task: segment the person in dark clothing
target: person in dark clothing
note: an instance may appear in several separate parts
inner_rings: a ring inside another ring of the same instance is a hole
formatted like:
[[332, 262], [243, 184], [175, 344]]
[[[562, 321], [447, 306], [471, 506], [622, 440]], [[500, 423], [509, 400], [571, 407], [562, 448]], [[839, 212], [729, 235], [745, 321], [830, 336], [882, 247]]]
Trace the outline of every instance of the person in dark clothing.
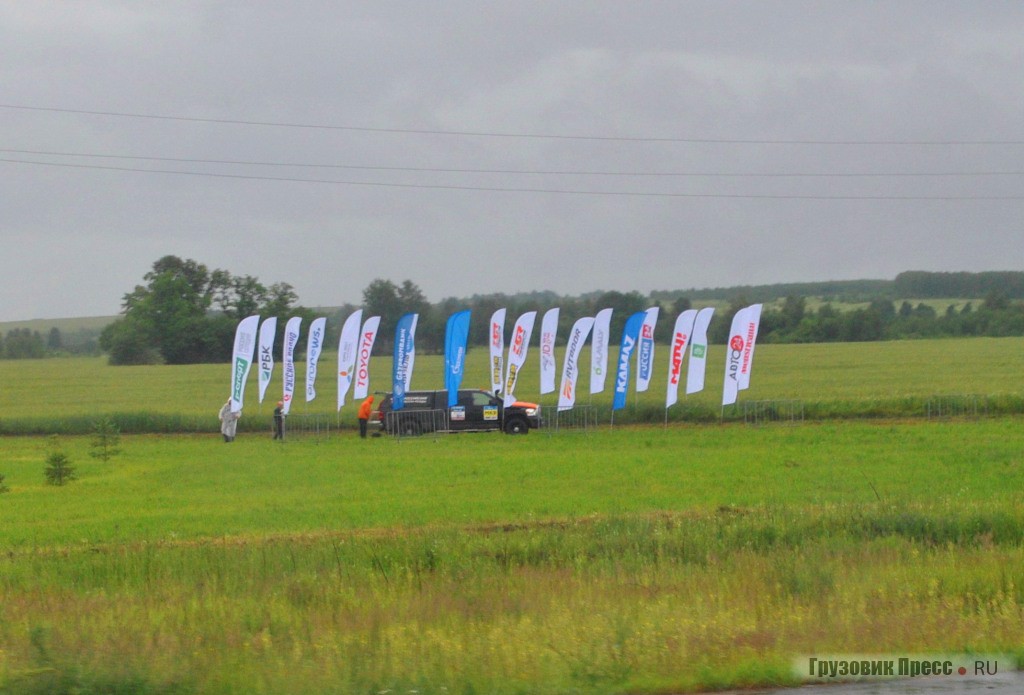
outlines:
[[274, 440], [284, 440], [284, 424], [285, 414], [283, 406], [284, 405], [283, 401], [279, 401], [273, 413], [274, 425]]

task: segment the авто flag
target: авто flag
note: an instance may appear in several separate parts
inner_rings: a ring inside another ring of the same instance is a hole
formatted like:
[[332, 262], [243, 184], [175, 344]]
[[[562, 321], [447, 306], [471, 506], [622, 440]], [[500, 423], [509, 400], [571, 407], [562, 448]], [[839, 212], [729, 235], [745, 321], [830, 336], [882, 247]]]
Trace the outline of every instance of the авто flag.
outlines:
[[740, 372], [739, 389], [744, 390], [749, 388], [751, 374], [754, 354], [762, 310], [762, 304], [754, 304], [747, 308], [748, 313], [746, 318], [747, 326], [746, 346], [744, 352], [744, 357]]
[[722, 405], [729, 405], [736, 402], [739, 390], [748, 389], [753, 354], [759, 323], [762, 305], [755, 304], [738, 311], [733, 318], [727, 343]]

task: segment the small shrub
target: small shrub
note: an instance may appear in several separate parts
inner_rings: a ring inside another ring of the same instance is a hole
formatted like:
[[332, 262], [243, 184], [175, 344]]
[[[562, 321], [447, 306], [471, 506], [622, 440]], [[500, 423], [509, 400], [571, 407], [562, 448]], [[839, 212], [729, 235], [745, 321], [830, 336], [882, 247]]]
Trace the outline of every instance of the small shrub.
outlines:
[[48, 484], [62, 486], [67, 483], [76, 479], [75, 468], [70, 462], [68, 457], [59, 447], [54, 436], [51, 440], [52, 451], [48, 454], [46, 461], [46, 466], [44, 473]]
[[6, 493], [10, 491], [10, 489], [5, 483], [5, 476], [2, 474], [0, 474], [0, 494]]
[[108, 416], [94, 423], [90, 455], [105, 462], [122, 451], [118, 446], [120, 442], [120, 430]]

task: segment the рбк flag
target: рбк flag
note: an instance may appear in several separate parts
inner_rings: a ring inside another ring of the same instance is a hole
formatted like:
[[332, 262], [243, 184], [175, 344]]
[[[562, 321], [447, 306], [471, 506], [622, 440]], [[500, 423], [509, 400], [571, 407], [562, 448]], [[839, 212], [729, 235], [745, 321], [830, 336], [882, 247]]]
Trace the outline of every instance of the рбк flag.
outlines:
[[393, 395], [392, 410], [401, 410], [404, 406], [405, 393], [410, 387], [415, 358], [415, 336], [418, 314], [414, 313], [406, 313], [398, 321], [395, 329], [393, 359], [393, 384], [392, 389]]
[[607, 372], [608, 354], [610, 342], [610, 324], [613, 308], [605, 308], [597, 313], [592, 329], [591, 348], [591, 361], [590, 394], [602, 393], [605, 387]]
[[503, 354], [504, 350], [504, 329], [507, 311], [504, 307], [495, 311], [491, 317], [489, 331], [491, 375], [491, 392], [496, 395], [501, 392], [504, 378]]
[[451, 315], [447, 321], [445, 339], [445, 387], [448, 393], [448, 407], [450, 408], [456, 405], [458, 401], [458, 391], [461, 385], [464, 371], [470, 320], [470, 310], [465, 310]]
[[540, 343], [540, 394], [546, 394], [555, 390], [555, 374], [556, 368], [554, 351], [559, 315], [559, 308], [552, 308], [545, 313], [542, 320]]
[[647, 390], [653, 373], [654, 349], [654, 333], [659, 313], [659, 307], [655, 306], [646, 310], [640, 333], [637, 354], [637, 383], [636, 388], [637, 392], [643, 392]]
[[356, 359], [354, 398], [360, 400], [367, 398], [369, 387], [369, 364], [376, 336], [378, 332], [381, 316], [372, 316], [365, 321], [360, 334], [360, 339]]
[[514, 393], [519, 371], [525, 363], [536, 317], [536, 311], [529, 311], [520, 316], [516, 322], [511, 337], [508, 351], [507, 372], [503, 392], [504, 406], [509, 408], [516, 400]]
[[258, 381], [259, 391], [259, 402], [262, 403], [272, 375], [274, 363], [273, 354], [273, 348], [276, 336], [277, 317], [272, 317], [264, 320], [259, 329], [258, 357], [259, 361]]
[[259, 320], [259, 315], [254, 315], [241, 320], [236, 329], [233, 351], [231, 397], [231, 412], [236, 413], [242, 411], [245, 383], [251, 367], [256, 346], [256, 337]]
[[307, 340], [307, 365], [306, 388], [306, 402], [313, 401], [316, 397], [315, 383], [317, 374], [318, 360], [323, 347], [326, 319], [321, 317], [314, 320], [311, 324]]
[[690, 355], [687, 373], [687, 384], [686, 393], [690, 394], [702, 391], [704, 387], [708, 344], [707, 333], [710, 322], [714, 313], [714, 307], [705, 307], [698, 312], [695, 320], [690, 341]]
[[293, 397], [296, 379], [296, 373], [294, 361], [294, 351], [299, 339], [302, 317], [291, 317], [286, 324], [283, 348], [283, 406], [284, 413], [288, 415]]
[[579, 373], [578, 362], [580, 352], [594, 324], [594, 317], [585, 317], [577, 320], [570, 332], [567, 344], [563, 367], [558, 406], [559, 411], [572, 409], [575, 403], [576, 391], [576, 385]]
[[698, 311], [690, 309], [680, 313], [676, 321], [670, 344], [670, 353], [668, 377], [666, 396], [666, 408], [670, 407], [678, 401], [678, 388], [681, 378], [683, 364]]
[[357, 353], [357, 345], [359, 341], [359, 332], [362, 319], [362, 309], [358, 309], [348, 316], [342, 327], [339, 339], [337, 371], [337, 408], [338, 412], [345, 404], [345, 399], [354, 377], [354, 371]]
[[619, 410], [625, 407], [629, 383], [631, 356], [636, 345], [640, 330], [645, 317], [645, 312], [637, 312], [628, 318], [621, 338], [613, 403], [613, 410]]

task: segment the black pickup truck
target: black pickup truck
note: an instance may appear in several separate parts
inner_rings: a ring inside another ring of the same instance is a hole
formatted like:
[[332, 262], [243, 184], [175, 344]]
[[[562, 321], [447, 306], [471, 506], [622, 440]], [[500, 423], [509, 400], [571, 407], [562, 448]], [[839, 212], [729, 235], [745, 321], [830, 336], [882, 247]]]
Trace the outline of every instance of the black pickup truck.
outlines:
[[459, 390], [456, 405], [448, 408], [448, 390], [410, 391], [405, 394], [404, 407], [396, 412], [392, 408], [392, 393], [383, 397], [377, 410], [372, 413], [369, 425], [389, 434], [413, 435], [431, 432], [468, 432], [500, 430], [508, 434], [525, 434], [542, 426], [539, 404], [517, 401], [506, 408], [501, 398], [482, 390]]

